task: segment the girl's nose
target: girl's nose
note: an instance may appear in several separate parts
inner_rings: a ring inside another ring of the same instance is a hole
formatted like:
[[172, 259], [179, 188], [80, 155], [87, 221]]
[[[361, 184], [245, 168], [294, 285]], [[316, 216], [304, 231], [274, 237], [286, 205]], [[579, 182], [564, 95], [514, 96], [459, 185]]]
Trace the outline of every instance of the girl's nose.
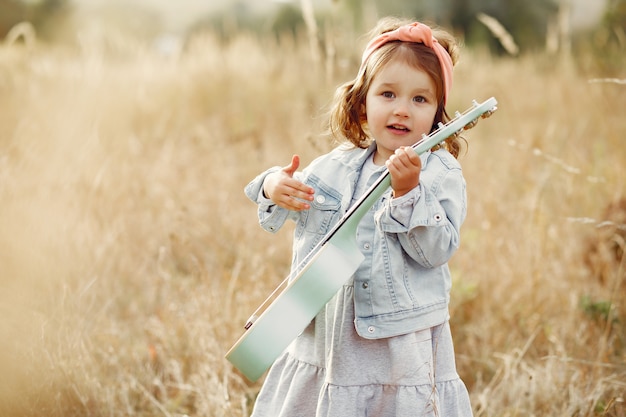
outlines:
[[394, 111], [394, 115], [402, 117], [407, 117], [408, 115], [408, 107], [404, 101], [398, 100], [395, 104]]

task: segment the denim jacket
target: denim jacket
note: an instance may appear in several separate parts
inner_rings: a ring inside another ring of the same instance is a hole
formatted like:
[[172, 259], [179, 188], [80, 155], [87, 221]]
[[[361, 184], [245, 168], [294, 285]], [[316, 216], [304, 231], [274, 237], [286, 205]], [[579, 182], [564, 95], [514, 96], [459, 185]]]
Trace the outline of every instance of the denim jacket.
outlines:
[[[366, 261], [371, 264], [371, 274], [354, 275], [355, 328], [360, 336], [371, 339], [390, 337], [417, 331], [439, 324], [447, 320], [451, 278], [447, 263], [460, 244], [460, 227], [466, 216], [466, 188], [459, 162], [444, 149], [421, 154], [422, 166], [420, 184], [409, 193], [394, 199], [390, 188], [373, 207], [374, 226], [372, 240], [366, 244]], [[296, 267], [344, 214], [348, 210], [360, 171], [366, 158], [376, 149], [374, 142], [368, 149], [350, 148], [344, 145], [316, 159], [304, 170], [295, 174], [296, 178], [315, 189], [314, 199], [309, 210], [295, 212], [277, 206], [263, 195], [263, 183], [267, 175], [282, 168], [274, 167], [260, 174], [245, 187], [245, 194], [258, 205], [259, 224], [267, 231], [277, 232], [288, 218], [295, 221], [292, 268]]]

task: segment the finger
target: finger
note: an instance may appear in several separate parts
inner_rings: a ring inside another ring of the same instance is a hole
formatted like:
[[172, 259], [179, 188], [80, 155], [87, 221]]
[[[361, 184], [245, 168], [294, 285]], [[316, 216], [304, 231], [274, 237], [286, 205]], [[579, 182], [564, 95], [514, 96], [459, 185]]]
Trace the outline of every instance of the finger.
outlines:
[[286, 208], [294, 209], [295, 207], [300, 208], [309, 208], [308, 205], [305, 207], [307, 200], [312, 202], [313, 198], [314, 190], [299, 181], [292, 179], [287, 179], [277, 187], [276, 192], [277, 197], [276, 202]]
[[398, 160], [407, 168], [421, 167], [421, 160], [418, 154], [410, 147], [403, 147], [397, 149], [394, 154], [397, 155]]
[[284, 208], [295, 211], [299, 211], [306, 210], [310, 208], [309, 204], [303, 201], [299, 200], [294, 197], [287, 195], [283, 195], [278, 205]]
[[398, 157], [395, 155], [391, 155], [389, 159], [385, 162], [385, 164], [387, 168], [392, 175], [392, 176], [398, 173], [400, 169], [403, 165], [402, 163], [398, 161]]
[[408, 155], [401, 149], [397, 149], [389, 158], [387, 162], [387, 167], [392, 167], [398, 170], [402, 169], [407, 168], [411, 165]]
[[417, 154], [413, 148], [408, 147], [404, 149], [404, 150], [408, 158], [412, 165], [419, 166], [421, 166], [421, 159], [419, 155]]
[[292, 210], [298, 211], [307, 210], [311, 207], [310, 206], [309, 204], [300, 200], [298, 200], [292, 197], [290, 203], [291, 201], [291, 203]]
[[299, 198], [307, 200], [313, 200], [313, 196], [315, 189], [295, 179], [291, 179], [284, 182], [285, 188], [284, 193], [292, 197]]
[[298, 155], [294, 154], [290, 163], [290, 164], [283, 168], [283, 171], [291, 177], [293, 177], [294, 174], [299, 166], [300, 162], [300, 159]]

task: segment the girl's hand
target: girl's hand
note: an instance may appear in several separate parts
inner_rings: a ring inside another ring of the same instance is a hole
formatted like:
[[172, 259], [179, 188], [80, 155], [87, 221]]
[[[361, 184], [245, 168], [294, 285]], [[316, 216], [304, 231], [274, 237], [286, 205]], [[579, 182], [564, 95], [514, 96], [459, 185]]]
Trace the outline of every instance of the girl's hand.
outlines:
[[298, 211], [307, 210], [311, 206], [304, 201], [313, 201], [314, 189], [293, 178], [293, 176], [299, 166], [299, 155], [293, 155], [291, 163], [280, 170], [269, 175], [265, 178], [263, 186], [263, 192], [266, 197], [270, 199], [278, 206], [289, 210]]
[[401, 197], [419, 185], [419, 179], [422, 166], [420, 156], [410, 147], [399, 147], [389, 158], [386, 162], [387, 167], [391, 176], [391, 186], [393, 190], [393, 194], [394, 198]]

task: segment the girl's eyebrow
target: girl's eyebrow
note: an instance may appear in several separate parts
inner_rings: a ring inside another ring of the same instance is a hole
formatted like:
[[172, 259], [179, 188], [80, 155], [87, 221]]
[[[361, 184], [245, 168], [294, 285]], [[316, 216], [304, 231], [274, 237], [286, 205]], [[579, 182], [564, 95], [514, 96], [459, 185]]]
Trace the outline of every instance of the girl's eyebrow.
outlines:
[[418, 88], [413, 91], [415, 91], [420, 93], [424, 93], [433, 94], [432, 90], [428, 88]]
[[[427, 87], [421, 87], [410, 90], [415, 94], [428, 94], [435, 95], [435, 93], [431, 91], [431, 89]], [[400, 83], [392, 82], [384, 82], [375, 87], [379, 89], [380, 89], [396, 87]]]
[[[395, 87], [402, 83], [402, 81], [389, 81], [385, 82], [382, 82], [376, 86], [380, 87]], [[430, 87], [418, 87], [413, 90], [426, 91], [430, 91]], [[375, 83], [372, 84], [375, 85]]]
[[397, 85], [399, 83], [391, 82], [386, 82], [378, 85], [378, 87], [393, 87]]

